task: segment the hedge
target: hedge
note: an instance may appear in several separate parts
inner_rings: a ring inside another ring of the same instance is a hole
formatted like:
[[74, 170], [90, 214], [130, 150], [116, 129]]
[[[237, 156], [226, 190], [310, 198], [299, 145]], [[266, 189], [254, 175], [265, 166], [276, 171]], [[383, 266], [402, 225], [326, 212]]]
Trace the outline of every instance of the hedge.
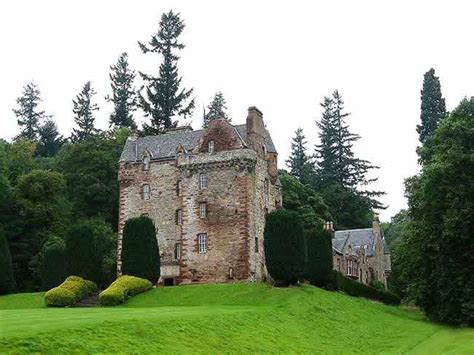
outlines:
[[333, 268], [332, 245], [332, 237], [330, 233], [321, 228], [319, 229], [314, 228], [310, 230], [306, 230], [304, 234], [305, 240], [305, 247], [306, 251], [305, 260], [305, 279], [309, 281], [313, 285], [320, 287], [327, 285], [331, 278]]
[[373, 287], [364, 284], [346, 277], [339, 272], [334, 270], [332, 274], [332, 278], [328, 286], [329, 289], [342, 291], [352, 296], [357, 297], [362, 297], [383, 302], [383, 303], [391, 305], [396, 305], [400, 304], [401, 300], [397, 295], [391, 292], [384, 291], [378, 290]]
[[61, 307], [70, 306], [83, 299], [90, 296], [98, 291], [97, 285], [91, 281], [82, 279], [81, 277], [73, 276], [69, 276], [63, 283], [58, 286], [53, 288], [45, 293], [45, 302], [47, 306]]
[[140, 278], [134, 276], [124, 275], [116, 279], [107, 289], [100, 293], [99, 298], [100, 304], [103, 306], [112, 306], [117, 305], [123, 303], [127, 299], [136, 295], [144, 292], [152, 288], [152, 283], [148, 280]]

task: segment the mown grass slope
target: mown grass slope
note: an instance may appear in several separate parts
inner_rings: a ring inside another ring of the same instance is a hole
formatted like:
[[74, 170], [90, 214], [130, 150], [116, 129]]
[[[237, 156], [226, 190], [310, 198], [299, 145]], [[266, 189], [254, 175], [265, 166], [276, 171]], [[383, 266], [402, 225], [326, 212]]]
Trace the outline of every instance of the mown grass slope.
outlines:
[[155, 289], [132, 299], [122, 306], [106, 308], [77, 308], [57, 309], [45, 308], [39, 301], [41, 294], [25, 294], [0, 297], [0, 352], [92, 353], [97, 352], [149, 352], [237, 353], [248, 352], [365, 353], [436, 353], [470, 354], [474, 348], [474, 331], [470, 329], [452, 329], [426, 322], [419, 312], [384, 305], [308, 286], [289, 288], [273, 288], [263, 284], [242, 284], [228, 285], [208, 285], [175, 287]]

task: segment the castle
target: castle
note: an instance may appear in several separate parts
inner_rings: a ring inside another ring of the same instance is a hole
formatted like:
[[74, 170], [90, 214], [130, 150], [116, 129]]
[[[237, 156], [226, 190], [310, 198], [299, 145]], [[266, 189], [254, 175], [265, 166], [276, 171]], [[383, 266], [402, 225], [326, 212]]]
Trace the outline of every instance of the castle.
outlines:
[[160, 250], [161, 270], [160, 283], [167, 285], [212, 282], [227, 282], [233, 280], [263, 280], [267, 277], [263, 238], [266, 214], [282, 206], [281, 187], [278, 180], [277, 153], [269, 133], [264, 124], [262, 114], [256, 107], [250, 107], [245, 125], [233, 125], [224, 119], [215, 119], [210, 121], [206, 129], [194, 131], [189, 126], [167, 130], [163, 135], [128, 138], [119, 162], [120, 199], [119, 203], [118, 264], [119, 275], [121, 270], [121, 251], [123, 227], [129, 218], [146, 215], [154, 221]]

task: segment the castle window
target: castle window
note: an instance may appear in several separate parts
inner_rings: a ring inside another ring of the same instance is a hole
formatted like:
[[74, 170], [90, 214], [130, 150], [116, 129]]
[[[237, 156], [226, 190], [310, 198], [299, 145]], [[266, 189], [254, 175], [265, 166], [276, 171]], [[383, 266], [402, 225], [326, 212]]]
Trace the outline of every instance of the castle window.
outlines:
[[352, 260], [348, 260], [347, 267], [347, 275], [352, 275], [352, 272], [353, 264]]
[[234, 277], [234, 271], [232, 267], [229, 267], [229, 272], [228, 277], [229, 279], [233, 279]]
[[258, 253], [259, 251], [259, 241], [257, 237], [255, 237], [255, 250], [254, 248], [255, 253]]
[[264, 144], [262, 147], [262, 152], [265, 159], [266, 156], [266, 152], [267, 154], [266, 147]]
[[215, 146], [214, 144], [214, 140], [210, 140], [208, 143], [208, 151], [209, 153], [213, 153], [214, 151]]
[[151, 195], [151, 192], [150, 185], [146, 184], [142, 186], [142, 194], [143, 200], [149, 200]]
[[203, 189], [208, 187], [208, 179], [207, 174], [203, 173], [202, 172], [199, 176], [199, 186], [202, 190]]
[[177, 209], [176, 212], [175, 221], [176, 219], [176, 225], [182, 225], [182, 211], [181, 209]]
[[181, 196], [181, 190], [182, 184], [181, 180], [179, 180], [177, 181], [176, 190], [177, 196]]
[[208, 244], [208, 239], [207, 234], [203, 233], [198, 235], [198, 241], [199, 253], [205, 253], [207, 252]]
[[147, 153], [143, 158], [143, 170], [149, 170], [150, 166], [150, 157]]
[[200, 202], [200, 218], [207, 218], [207, 204], [206, 202], [202, 202], [201, 204]]
[[181, 243], [176, 243], [175, 246], [174, 255], [174, 259], [176, 260], [180, 260], [181, 258]]

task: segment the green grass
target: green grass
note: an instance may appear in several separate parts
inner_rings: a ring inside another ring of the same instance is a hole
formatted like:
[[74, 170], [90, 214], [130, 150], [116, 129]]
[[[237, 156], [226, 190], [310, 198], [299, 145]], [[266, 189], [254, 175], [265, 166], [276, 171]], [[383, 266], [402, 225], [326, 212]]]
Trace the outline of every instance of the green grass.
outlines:
[[135, 297], [122, 306], [106, 308], [79, 308], [53, 309], [44, 307], [41, 293], [12, 295], [0, 297], [0, 353], [96, 353], [129, 352], [154, 353], [158, 352], [177, 353], [263, 353], [392, 353], [437, 354], [441, 353], [462, 354], [472, 354], [474, 347], [474, 329], [452, 329], [427, 322], [419, 312], [380, 304], [308, 286], [289, 288], [273, 288], [263, 284], [241, 284], [228, 285], [211, 285], [159, 288]]

